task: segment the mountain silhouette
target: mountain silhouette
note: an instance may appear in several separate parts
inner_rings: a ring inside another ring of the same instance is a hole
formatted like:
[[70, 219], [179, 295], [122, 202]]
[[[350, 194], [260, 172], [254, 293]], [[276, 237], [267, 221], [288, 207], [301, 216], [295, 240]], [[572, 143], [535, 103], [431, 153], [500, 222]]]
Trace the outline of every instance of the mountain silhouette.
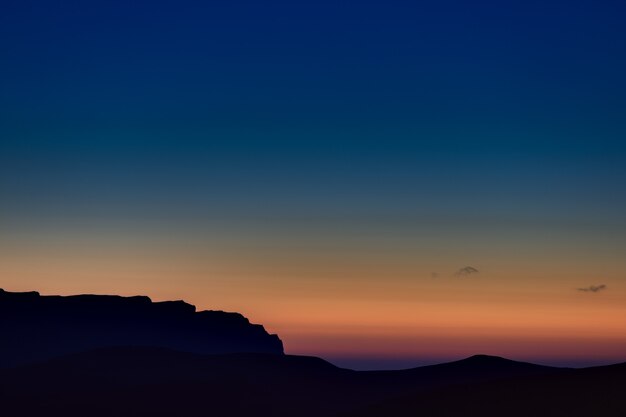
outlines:
[[240, 314], [217, 311], [206, 311], [196, 312], [196, 307], [181, 301], [153, 302], [146, 296], [128, 297], [94, 295], [60, 296], [41, 296], [38, 292], [14, 293], [0, 289], [0, 331], [2, 335], [0, 346], [0, 368], [103, 347], [124, 346], [142, 346], [161, 347], [196, 353], [220, 353], [251, 352], [283, 354], [283, 346], [278, 336], [268, 334], [261, 325], [253, 324]]
[[0, 319], [2, 364], [0, 368], [0, 415], [14, 417], [62, 416], [66, 417], [221, 416], [323, 417], [424, 416], [434, 417], [479, 416], [593, 417], [625, 416], [626, 364], [583, 369], [556, 368], [515, 361], [495, 356], [477, 355], [458, 361], [397, 371], [356, 371], [339, 368], [320, 358], [284, 354], [280, 340], [236, 313], [196, 312], [194, 306], [181, 302], [152, 303], [148, 297], [85, 296], [57, 297], [41, 296], [37, 293], [8, 293], [0, 290]]

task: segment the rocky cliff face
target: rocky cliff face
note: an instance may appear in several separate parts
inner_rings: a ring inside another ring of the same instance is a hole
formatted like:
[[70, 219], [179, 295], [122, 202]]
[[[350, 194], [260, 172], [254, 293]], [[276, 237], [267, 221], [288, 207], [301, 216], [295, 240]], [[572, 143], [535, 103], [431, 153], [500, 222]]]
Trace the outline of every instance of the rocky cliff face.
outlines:
[[119, 346], [152, 346], [205, 354], [249, 352], [283, 354], [282, 342], [277, 335], [268, 334], [261, 325], [251, 324], [242, 314], [219, 311], [206, 311], [196, 312], [196, 307], [181, 301], [153, 302], [146, 296], [129, 297], [92, 295], [60, 296], [41, 296], [38, 292], [12, 293], [0, 289], [0, 367], [15, 365], [97, 348]]

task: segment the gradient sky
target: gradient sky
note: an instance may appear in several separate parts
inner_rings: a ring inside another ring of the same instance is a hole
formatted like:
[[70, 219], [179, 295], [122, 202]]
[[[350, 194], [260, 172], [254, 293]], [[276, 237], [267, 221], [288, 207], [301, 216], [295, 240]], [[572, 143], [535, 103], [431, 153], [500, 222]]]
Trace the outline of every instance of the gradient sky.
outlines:
[[[622, 1], [315, 1], [307, 2], [237, 1], [50, 1], [8, 0], [0, 6], [0, 285], [8, 291], [37, 290], [45, 294], [108, 293], [149, 295], [154, 299], [185, 299], [203, 309], [239, 311], [282, 337], [288, 353], [318, 355], [345, 366], [364, 368], [403, 367], [485, 353], [545, 363], [582, 365], [626, 361], [626, 28], [626, 4]], [[469, 265], [479, 273], [455, 274]], [[597, 292], [577, 289], [606, 284]]]

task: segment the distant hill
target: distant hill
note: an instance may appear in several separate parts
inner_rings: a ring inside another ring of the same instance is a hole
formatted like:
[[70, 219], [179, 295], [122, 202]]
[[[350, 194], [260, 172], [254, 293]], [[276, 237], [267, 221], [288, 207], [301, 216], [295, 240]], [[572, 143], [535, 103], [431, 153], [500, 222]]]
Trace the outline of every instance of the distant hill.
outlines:
[[512, 377], [539, 375], [563, 370], [564, 369], [510, 360], [496, 356], [482, 355], [475, 355], [468, 358], [447, 363], [419, 367], [405, 370], [391, 371], [377, 371], [363, 372], [364, 378], [376, 379], [390, 386], [430, 388], [455, 384], [480, 382]]
[[240, 314], [217, 311], [206, 311], [196, 312], [196, 307], [182, 301], [152, 302], [147, 296], [129, 297], [95, 295], [59, 296], [41, 296], [38, 292], [14, 293], [0, 289], [0, 332], [2, 339], [0, 346], [0, 368], [103, 347], [124, 346], [145, 346], [169, 348], [183, 351], [201, 353], [224, 353], [249, 352], [283, 354], [283, 345], [278, 336], [268, 334], [261, 325], [252, 324]]

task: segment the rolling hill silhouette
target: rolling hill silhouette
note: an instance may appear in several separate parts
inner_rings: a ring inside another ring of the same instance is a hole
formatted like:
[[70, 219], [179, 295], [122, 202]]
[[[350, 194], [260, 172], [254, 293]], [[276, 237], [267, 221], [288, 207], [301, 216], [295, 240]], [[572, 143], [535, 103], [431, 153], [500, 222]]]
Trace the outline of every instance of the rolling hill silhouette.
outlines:
[[540, 375], [520, 377], [512, 377], [475, 383], [454, 384], [433, 389], [418, 391], [387, 399], [374, 405], [369, 405], [353, 412], [342, 414], [343, 417], [395, 416], [399, 417], [424, 415], [432, 417], [467, 416], [494, 417], [498, 416], [521, 417], [533, 416], [548, 417], [572, 416], [577, 417], [610, 417], [626, 416], [626, 363], [581, 369], [571, 369]]
[[[622, 399], [626, 381], [626, 364], [584, 369], [553, 368], [484, 355], [477, 355], [459, 361], [398, 371], [355, 371], [339, 368], [319, 358], [284, 355], [273, 337], [251, 325], [241, 315], [222, 313], [204, 316], [182, 302], [166, 304], [116, 297], [87, 296], [48, 298], [35, 293], [19, 294], [0, 293], [2, 327], [10, 336], [27, 335], [26, 342], [47, 341], [43, 346], [30, 346], [29, 356], [2, 359], [6, 365], [0, 368], [0, 415], [13, 417], [56, 416], [132, 417], [141, 416], [338, 416], [351, 417], [386, 416], [622, 416], [626, 415], [626, 402]], [[53, 331], [44, 332], [43, 323], [51, 323], [61, 330], [55, 345], [74, 352], [56, 355], [49, 348]], [[15, 352], [4, 345], [29, 347], [25, 341], [13, 341], [3, 338], [0, 350], [5, 355]], [[116, 337], [100, 346], [92, 346], [105, 338], [97, 332]], [[55, 311], [49, 319], [38, 317], [44, 311]], [[131, 328], [142, 337], [126, 338]], [[214, 353], [226, 347], [237, 347], [230, 352]], [[152, 347], [135, 343], [144, 341], [155, 343]], [[200, 339], [203, 352], [193, 343]], [[110, 327], [121, 325], [123, 332]], [[183, 327], [175, 333], [175, 323]], [[81, 330], [87, 328], [83, 341]], [[213, 347], [206, 341], [217, 341]]]

